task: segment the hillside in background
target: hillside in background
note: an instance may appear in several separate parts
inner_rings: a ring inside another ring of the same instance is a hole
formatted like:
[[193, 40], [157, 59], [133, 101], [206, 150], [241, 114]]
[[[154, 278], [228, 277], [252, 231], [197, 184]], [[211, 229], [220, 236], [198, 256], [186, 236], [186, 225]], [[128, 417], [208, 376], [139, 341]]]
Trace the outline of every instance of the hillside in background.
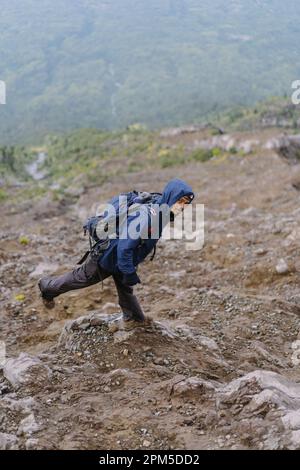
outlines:
[[0, 35], [0, 79], [7, 82], [7, 104], [0, 107], [0, 144], [9, 144], [43, 136], [48, 133], [84, 127], [92, 127], [114, 130], [138, 122], [152, 128], [202, 120], [206, 116], [232, 106], [250, 104], [267, 96], [291, 94], [291, 82], [300, 76], [298, 43], [300, 34], [298, 23], [300, 4], [295, 0], [283, 1], [214, 0], [150, 0], [46, 0], [39, 2], [32, 0], [1, 0]]
[[[289, 100], [274, 98], [249, 108], [239, 107], [223, 113], [215, 113], [211, 115], [211, 121], [198, 124], [167, 128], [160, 130], [150, 130], [139, 124], [134, 124], [122, 130], [106, 131], [93, 128], [77, 129], [69, 132], [46, 135], [39, 147], [20, 145], [0, 145], [0, 199], [5, 200], [6, 189], [12, 186], [19, 189], [21, 200], [23, 196], [23, 189], [32, 195], [32, 190], [41, 196], [50, 188], [60, 192], [71, 186], [80, 187], [101, 183], [128, 172], [133, 173], [147, 168], [150, 173], [154, 169], [173, 167], [198, 161], [204, 162], [227, 152], [236, 153], [248, 151], [247, 147], [238, 149], [236, 141], [231, 139], [231, 133], [249, 132], [252, 136], [264, 130], [272, 129], [292, 134], [297, 133], [300, 126], [300, 107], [290, 104]], [[172, 137], [171, 142], [165, 140], [165, 137]], [[201, 141], [196, 137], [201, 131]], [[19, 194], [15, 188], [14, 195]]]

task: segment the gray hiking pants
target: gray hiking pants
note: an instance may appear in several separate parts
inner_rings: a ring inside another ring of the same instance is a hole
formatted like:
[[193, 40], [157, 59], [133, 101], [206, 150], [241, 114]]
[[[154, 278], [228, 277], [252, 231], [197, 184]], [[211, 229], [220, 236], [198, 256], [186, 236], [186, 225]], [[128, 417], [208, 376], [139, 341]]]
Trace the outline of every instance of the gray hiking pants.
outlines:
[[122, 283], [121, 279], [118, 275], [109, 273], [99, 266], [97, 268], [97, 262], [89, 255], [86, 261], [80, 266], [71, 271], [55, 277], [45, 277], [41, 279], [39, 284], [43, 297], [51, 299], [71, 290], [79, 289], [93, 285], [100, 282], [112, 275], [118, 292], [119, 304], [123, 312], [123, 316], [125, 320], [133, 319], [139, 321], [144, 321], [144, 315], [142, 310], [136, 297], [133, 293], [133, 288]]

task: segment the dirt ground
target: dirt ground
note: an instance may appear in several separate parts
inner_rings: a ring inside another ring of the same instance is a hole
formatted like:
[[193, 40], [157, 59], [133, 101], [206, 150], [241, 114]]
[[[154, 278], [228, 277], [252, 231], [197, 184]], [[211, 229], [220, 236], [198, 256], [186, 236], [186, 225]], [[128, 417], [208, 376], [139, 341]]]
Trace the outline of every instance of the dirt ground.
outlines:
[[[0, 373], [0, 447], [36, 449], [257, 449], [300, 448], [300, 366], [297, 360], [297, 343], [300, 327], [300, 220], [299, 193], [291, 184], [300, 179], [300, 169], [281, 160], [268, 143], [277, 136], [277, 130], [255, 133], [256, 144], [246, 152], [219, 157], [205, 163], [192, 163], [159, 171], [134, 173], [113, 180], [98, 188], [89, 188], [75, 201], [50, 201], [45, 198], [36, 203], [25, 201], [17, 206], [9, 201], [1, 206], [0, 260], [1, 264], [0, 338], [6, 344], [6, 355], [10, 362]], [[112, 331], [111, 322], [120, 311], [113, 282], [109, 280], [84, 290], [71, 292], [58, 298], [55, 309], [48, 312], [41, 303], [37, 287], [38, 278], [48, 273], [60, 273], [73, 268], [88, 245], [80, 227], [96, 201], [104, 202], [112, 195], [131, 188], [160, 191], [168, 180], [174, 177], [185, 179], [195, 189], [196, 202], [205, 204], [205, 245], [200, 251], [185, 250], [185, 241], [160, 241], [154, 262], [146, 260], [138, 269], [142, 284], [135, 289], [146, 315], [154, 321], [131, 331]], [[26, 379], [19, 385], [10, 380], [5, 368], [19, 369], [16, 360], [21, 352], [40, 362], [27, 371]], [[192, 142], [201, 140], [201, 134], [181, 137]], [[248, 143], [253, 136], [240, 134], [237, 139]], [[29, 243], [20, 244], [20, 236], [28, 236]], [[277, 263], [285, 265], [281, 273]]]

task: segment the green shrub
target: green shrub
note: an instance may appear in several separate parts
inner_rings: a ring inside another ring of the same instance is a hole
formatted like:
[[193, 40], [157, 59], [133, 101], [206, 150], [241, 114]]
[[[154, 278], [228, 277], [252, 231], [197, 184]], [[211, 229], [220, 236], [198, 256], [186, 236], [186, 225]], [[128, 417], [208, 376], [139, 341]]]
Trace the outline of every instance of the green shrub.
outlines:
[[218, 147], [214, 147], [212, 150], [212, 155], [215, 157], [217, 157], [221, 155], [221, 149]]
[[165, 168], [179, 165], [183, 164], [185, 161], [185, 160], [184, 156], [180, 155], [177, 153], [168, 152], [168, 153], [163, 154], [159, 157], [159, 161], [161, 168]]
[[0, 189], [0, 201], [3, 201], [7, 199], [8, 198], [8, 194], [2, 189]]
[[22, 245], [28, 245], [29, 243], [29, 238], [25, 236], [20, 236], [19, 239], [19, 243]]
[[214, 155], [213, 156], [213, 151], [209, 149], [197, 149], [191, 153], [189, 159], [192, 160], [196, 161], [205, 162], [211, 159]]

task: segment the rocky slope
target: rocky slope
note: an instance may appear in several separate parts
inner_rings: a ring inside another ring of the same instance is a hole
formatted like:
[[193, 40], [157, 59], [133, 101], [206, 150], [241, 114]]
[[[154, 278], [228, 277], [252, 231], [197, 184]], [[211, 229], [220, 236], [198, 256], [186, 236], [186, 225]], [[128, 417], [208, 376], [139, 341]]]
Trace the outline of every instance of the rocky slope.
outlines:
[[[116, 175], [100, 186], [87, 187], [73, 198], [50, 199], [47, 194], [36, 200], [15, 201], [12, 187], [9, 198], [1, 205], [1, 238], [0, 243], [1, 273], [1, 338], [7, 349], [0, 373], [0, 448], [86, 449], [152, 449], [271, 449], [300, 447], [300, 368], [299, 362], [300, 301], [299, 290], [300, 216], [298, 187], [300, 172], [298, 164], [290, 165], [274, 151], [280, 148], [280, 132], [275, 130], [209, 137], [204, 129], [186, 131], [165, 130], [158, 138], [171, 148], [180, 144], [191, 149], [217, 147], [222, 150], [206, 163], [188, 162], [179, 166]], [[139, 268], [143, 284], [136, 291], [150, 320], [143, 326], [130, 331], [115, 328], [119, 310], [113, 284], [110, 280], [82, 291], [74, 291], [59, 298], [55, 309], [47, 312], [40, 302], [36, 284], [39, 277], [48, 272], [59, 273], [74, 266], [86, 248], [86, 241], [81, 234], [81, 223], [93, 210], [92, 204], [128, 188], [160, 190], [168, 179], [175, 176], [186, 179], [197, 192], [196, 202], [205, 203], [205, 245], [201, 251], [185, 251], [184, 241], [160, 241], [154, 262], [147, 261]]]

